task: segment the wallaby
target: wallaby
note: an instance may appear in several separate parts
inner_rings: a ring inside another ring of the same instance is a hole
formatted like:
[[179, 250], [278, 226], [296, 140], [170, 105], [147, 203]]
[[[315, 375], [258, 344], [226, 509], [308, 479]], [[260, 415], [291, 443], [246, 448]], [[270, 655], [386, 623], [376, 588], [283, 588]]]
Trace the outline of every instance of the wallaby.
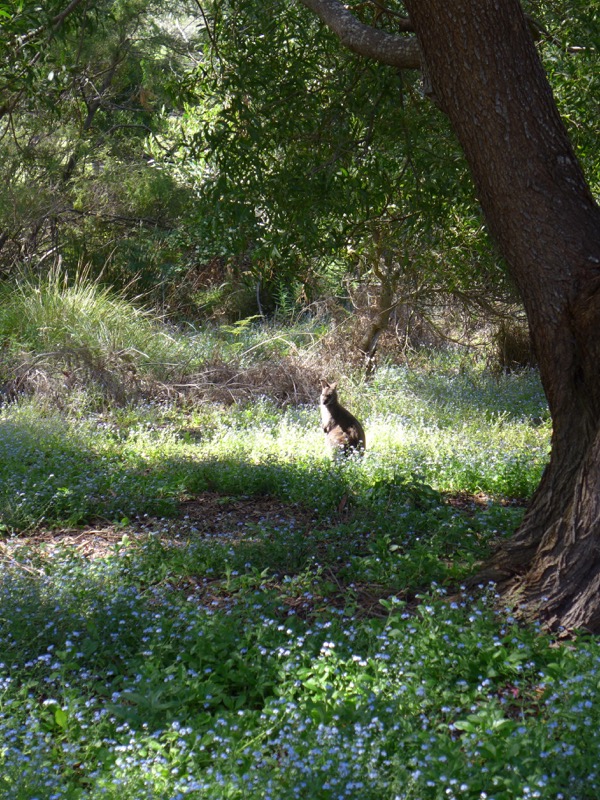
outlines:
[[321, 380], [322, 390], [320, 398], [320, 410], [323, 430], [326, 435], [328, 443], [335, 455], [348, 455], [354, 450], [363, 452], [366, 447], [366, 440], [364, 431], [360, 423], [350, 412], [340, 405], [337, 395], [337, 382], [329, 384], [326, 380]]

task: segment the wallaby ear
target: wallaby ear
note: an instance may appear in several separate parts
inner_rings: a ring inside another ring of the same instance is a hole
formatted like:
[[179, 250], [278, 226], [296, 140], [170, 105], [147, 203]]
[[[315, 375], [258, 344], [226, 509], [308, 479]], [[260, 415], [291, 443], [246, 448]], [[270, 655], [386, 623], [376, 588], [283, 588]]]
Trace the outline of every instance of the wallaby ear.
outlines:
[[321, 385], [323, 389], [327, 388], [329, 387], [329, 383], [326, 380], [322, 379], [321, 380]]
[[333, 391], [336, 390], [337, 386], [337, 382], [332, 382], [334, 383], [329, 384], [329, 388]]

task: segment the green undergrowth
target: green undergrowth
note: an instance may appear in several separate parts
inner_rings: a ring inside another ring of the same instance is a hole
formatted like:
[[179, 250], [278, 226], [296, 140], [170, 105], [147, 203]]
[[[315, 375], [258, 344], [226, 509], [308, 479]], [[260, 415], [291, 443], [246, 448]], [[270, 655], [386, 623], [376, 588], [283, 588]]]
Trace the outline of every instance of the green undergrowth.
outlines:
[[3, 537], [0, 562], [0, 798], [30, 800], [261, 798], [427, 800], [511, 800], [534, 797], [586, 800], [599, 794], [598, 650], [595, 640], [583, 637], [561, 646], [536, 627], [518, 624], [486, 585], [469, 595], [461, 586], [495, 543], [513, 532], [546, 463], [550, 433], [545, 404], [535, 372], [493, 378], [477, 365], [439, 355], [415, 368], [389, 366], [368, 386], [350, 374], [340, 380], [341, 399], [364, 421], [368, 444], [366, 456], [336, 463], [326, 453], [316, 405], [280, 407], [267, 396], [248, 404], [179, 406], [158, 401], [99, 411], [84, 395], [58, 410], [42, 398], [23, 398], [0, 411], [0, 503]]
[[524, 798], [593, 797], [599, 786], [597, 676], [600, 651], [592, 639], [559, 649], [537, 629], [519, 627], [508, 612], [496, 609], [492, 591], [475, 598], [463, 594], [450, 600], [438, 586], [420, 597], [415, 611], [392, 597], [380, 603], [381, 615], [361, 615], [355, 607], [328, 605], [313, 576], [278, 586], [259, 573], [218, 585], [205, 574], [185, 583], [148, 583], [148, 566], [157, 556], [152, 536], [140, 546], [93, 563], [63, 553], [27, 570], [5, 569], [1, 592], [3, 610], [0, 721], [2, 737], [0, 796], [8, 798], [317, 798]]

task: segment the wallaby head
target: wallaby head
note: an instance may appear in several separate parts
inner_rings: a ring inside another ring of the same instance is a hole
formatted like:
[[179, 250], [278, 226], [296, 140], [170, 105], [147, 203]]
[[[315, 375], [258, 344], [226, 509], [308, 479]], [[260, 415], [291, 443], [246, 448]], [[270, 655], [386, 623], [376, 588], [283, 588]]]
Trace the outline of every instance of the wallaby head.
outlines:
[[337, 403], [338, 402], [337, 395], [337, 382], [329, 383], [322, 379], [321, 384], [322, 388], [320, 402], [325, 406]]

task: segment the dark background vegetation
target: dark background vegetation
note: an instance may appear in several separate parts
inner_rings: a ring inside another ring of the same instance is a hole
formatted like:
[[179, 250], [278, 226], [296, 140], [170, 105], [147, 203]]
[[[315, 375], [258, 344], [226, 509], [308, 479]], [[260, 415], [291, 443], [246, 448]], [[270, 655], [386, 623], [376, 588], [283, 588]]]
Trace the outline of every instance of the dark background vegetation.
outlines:
[[[346, 348], [369, 368], [383, 331], [392, 331], [394, 354], [416, 344], [438, 344], [442, 335], [473, 343], [482, 332], [496, 337], [500, 367], [531, 362], [516, 294], [486, 234], [463, 157], [443, 115], [422, 94], [419, 75], [360, 60], [343, 50], [312, 14], [298, 4], [132, 0], [103, 2], [77, 4], [66, 17], [61, 3], [0, 5], [3, 27], [0, 81], [0, 274], [7, 285], [58, 266], [70, 277], [82, 271], [164, 313], [176, 324], [236, 321], [256, 315], [292, 320], [305, 313], [335, 323], [353, 315]], [[598, 72], [596, 68], [597, 19], [587, 3], [536, 2], [526, 8], [538, 24], [538, 45], [569, 131], [592, 187], [598, 188]], [[357, 6], [367, 22], [376, 22], [376, 8]]]

